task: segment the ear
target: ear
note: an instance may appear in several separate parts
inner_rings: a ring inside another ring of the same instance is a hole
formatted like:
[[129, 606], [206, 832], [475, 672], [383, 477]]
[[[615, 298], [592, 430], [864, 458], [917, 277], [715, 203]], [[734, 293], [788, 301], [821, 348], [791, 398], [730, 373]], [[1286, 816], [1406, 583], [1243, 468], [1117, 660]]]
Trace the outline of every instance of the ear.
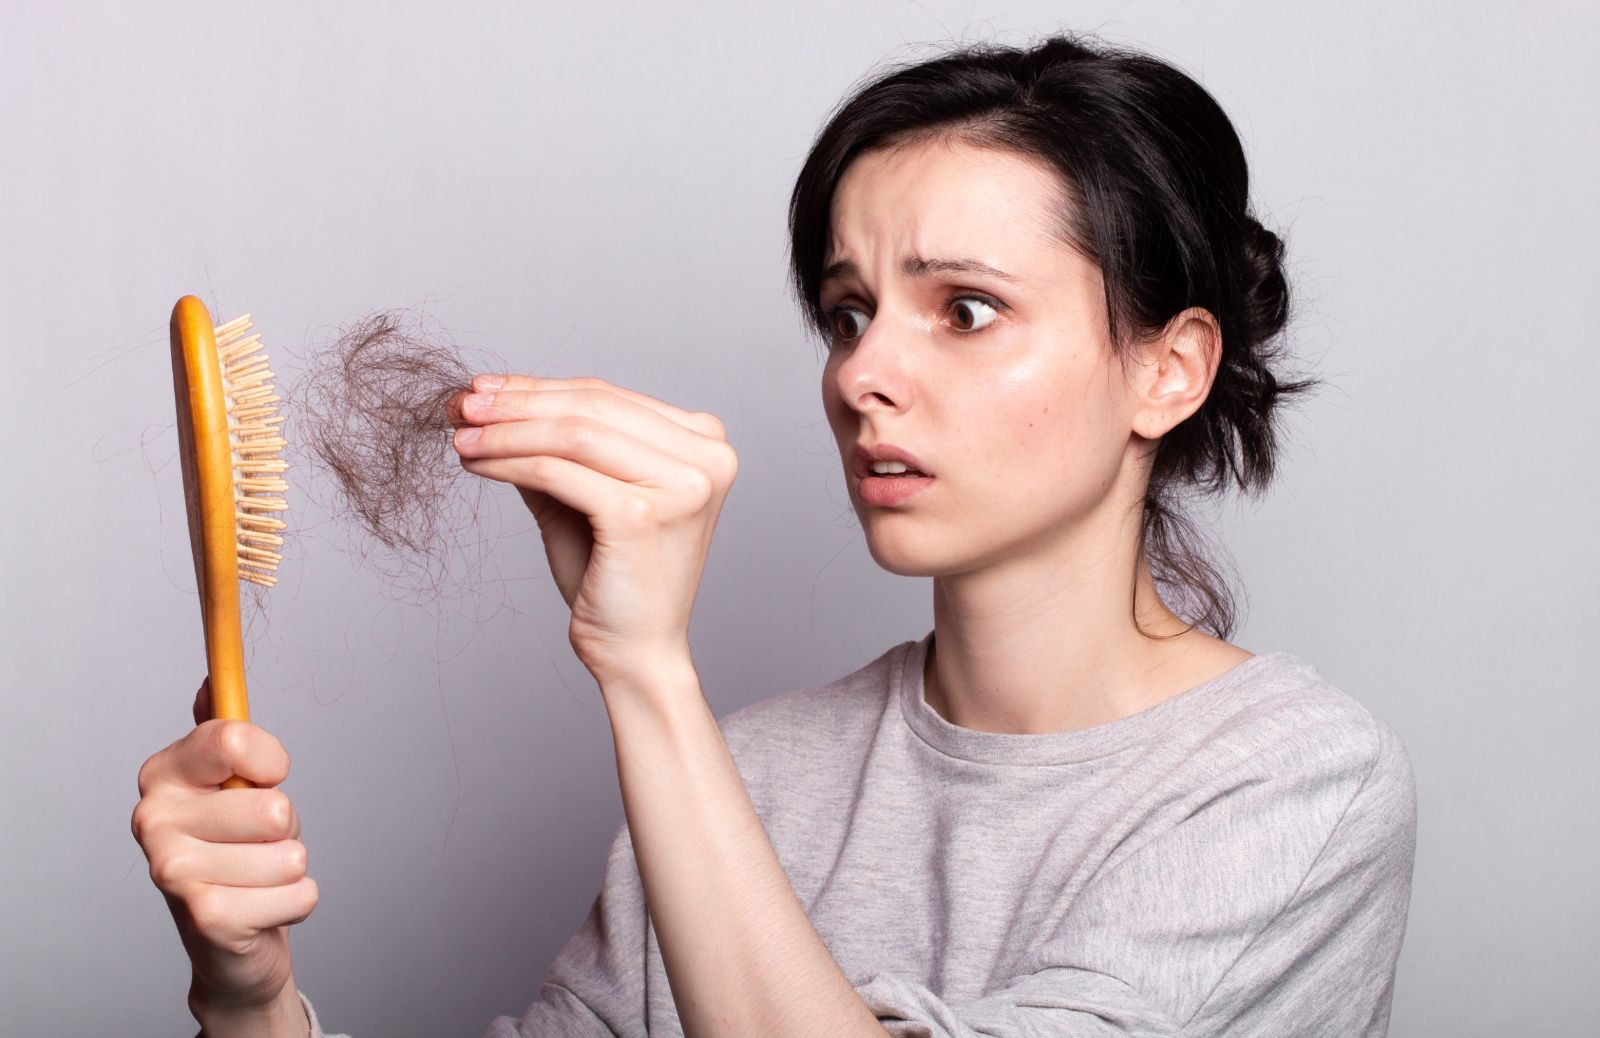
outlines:
[[1215, 317], [1205, 308], [1191, 307], [1172, 318], [1160, 334], [1140, 348], [1142, 356], [1135, 388], [1136, 410], [1132, 427], [1134, 432], [1145, 439], [1158, 439], [1198, 410], [1209, 393], [1221, 357], [1221, 332]]

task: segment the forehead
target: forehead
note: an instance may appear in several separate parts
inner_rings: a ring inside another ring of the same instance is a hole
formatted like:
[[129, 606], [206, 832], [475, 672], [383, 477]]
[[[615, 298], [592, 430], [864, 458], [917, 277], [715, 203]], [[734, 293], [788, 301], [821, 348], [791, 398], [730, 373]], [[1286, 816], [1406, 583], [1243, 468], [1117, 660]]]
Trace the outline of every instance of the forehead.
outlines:
[[828, 263], [877, 247], [889, 247], [923, 255], [972, 255], [1017, 257], [1034, 250], [1059, 249], [1065, 191], [1057, 174], [1041, 161], [1014, 152], [980, 147], [957, 139], [941, 138], [867, 152], [853, 160], [842, 176], [831, 203]]

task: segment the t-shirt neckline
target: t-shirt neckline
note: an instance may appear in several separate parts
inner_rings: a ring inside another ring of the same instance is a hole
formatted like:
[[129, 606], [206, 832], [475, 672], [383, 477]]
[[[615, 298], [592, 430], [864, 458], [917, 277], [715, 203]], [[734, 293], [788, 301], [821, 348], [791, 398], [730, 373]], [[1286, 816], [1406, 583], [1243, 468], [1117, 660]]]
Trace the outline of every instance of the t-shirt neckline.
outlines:
[[1230, 688], [1267, 668], [1299, 660], [1286, 650], [1257, 653], [1214, 678], [1186, 690], [1138, 713], [1093, 727], [1070, 732], [1030, 734], [988, 732], [952, 725], [926, 702], [923, 677], [925, 661], [935, 633], [931, 631], [919, 641], [905, 643], [898, 666], [892, 669], [893, 694], [909, 727], [930, 747], [948, 756], [977, 763], [1021, 765], [1046, 765], [1079, 763], [1103, 757], [1156, 736], [1167, 727], [1183, 724], [1214, 706]]

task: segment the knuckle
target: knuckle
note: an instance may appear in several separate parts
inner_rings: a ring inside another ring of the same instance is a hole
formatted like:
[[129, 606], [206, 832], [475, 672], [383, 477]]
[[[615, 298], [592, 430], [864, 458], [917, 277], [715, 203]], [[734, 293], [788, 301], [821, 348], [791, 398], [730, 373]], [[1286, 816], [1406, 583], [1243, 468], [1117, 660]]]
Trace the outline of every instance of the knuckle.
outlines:
[[235, 719], [221, 719], [215, 726], [211, 737], [213, 745], [222, 760], [231, 763], [243, 758], [247, 754], [251, 740], [249, 730], [251, 726], [249, 722]]
[[526, 459], [527, 470], [535, 482], [544, 482], [554, 477], [559, 467], [558, 461], [554, 456], [541, 454]]
[[699, 468], [690, 468], [684, 480], [684, 493], [697, 508], [703, 506], [710, 498], [714, 488], [712, 479], [709, 473]]
[[731, 482], [738, 472], [739, 462], [736, 450], [724, 441], [717, 453], [717, 463], [719, 467], [719, 475], [724, 482]]
[[269, 747], [275, 760], [277, 779], [280, 782], [287, 778], [291, 763], [291, 758], [286, 748], [278, 738], [270, 733], [263, 732], [268, 742]]
[[153, 834], [155, 826], [154, 820], [151, 816], [153, 809], [149, 801], [142, 799], [135, 805], [131, 815], [130, 827], [135, 840], [143, 847], [147, 837]]
[[636, 529], [647, 529], [656, 522], [657, 510], [655, 503], [648, 495], [632, 495], [628, 500], [626, 507], [626, 512], [623, 518]]
[[585, 416], [570, 416], [561, 420], [557, 429], [557, 433], [563, 445], [571, 447], [581, 447], [594, 441], [596, 430], [595, 423]]
[[300, 910], [294, 918], [288, 921], [287, 925], [296, 925], [302, 922], [312, 914], [319, 902], [319, 891], [315, 881], [308, 877], [304, 877], [298, 883], [301, 888], [298, 906]]
[[187, 873], [188, 865], [186, 856], [177, 852], [157, 853], [150, 860], [150, 876], [153, 883], [161, 890], [176, 894]]
[[726, 440], [726, 427], [720, 418], [709, 412], [694, 412], [694, 417], [701, 425], [703, 434], [714, 438]]
[[146, 759], [140, 768], [137, 781], [141, 799], [148, 796], [156, 781], [157, 760], [162, 755], [158, 753]]
[[261, 799], [259, 810], [259, 818], [268, 832], [275, 835], [288, 834], [292, 829], [294, 821], [294, 809], [289, 797], [278, 789], [268, 791]]
[[187, 899], [187, 907], [195, 929], [211, 944], [223, 944], [233, 936], [231, 916], [225, 895], [216, 888], [209, 887], [195, 893]]
[[284, 849], [285, 868], [293, 880], [297, 880], [305, 876], [308, 868], [308, 851], [304, 843], [296, 839], [285, 840]]

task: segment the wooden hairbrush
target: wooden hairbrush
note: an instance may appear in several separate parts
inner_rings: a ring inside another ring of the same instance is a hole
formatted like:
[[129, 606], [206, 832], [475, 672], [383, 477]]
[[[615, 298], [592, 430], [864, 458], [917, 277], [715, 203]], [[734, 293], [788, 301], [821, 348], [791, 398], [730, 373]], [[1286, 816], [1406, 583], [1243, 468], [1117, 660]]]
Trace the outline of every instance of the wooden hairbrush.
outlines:
[[[189, 529], [201, 606], [213, 717], [249, 720], [240, 607], [240, 580], [272, 587], [286, 524], [275, 515], [286, 510], [283, 447], [277, 392], [259, 334], [252, 334], [249, 313], [217, 326], [202, 301], [191, 295], [179, 299], [172, 312], [170, 332], [178, 432]], [[253, 784], [237, 776], [229, 776], [223, 788], [248, 788]]]

